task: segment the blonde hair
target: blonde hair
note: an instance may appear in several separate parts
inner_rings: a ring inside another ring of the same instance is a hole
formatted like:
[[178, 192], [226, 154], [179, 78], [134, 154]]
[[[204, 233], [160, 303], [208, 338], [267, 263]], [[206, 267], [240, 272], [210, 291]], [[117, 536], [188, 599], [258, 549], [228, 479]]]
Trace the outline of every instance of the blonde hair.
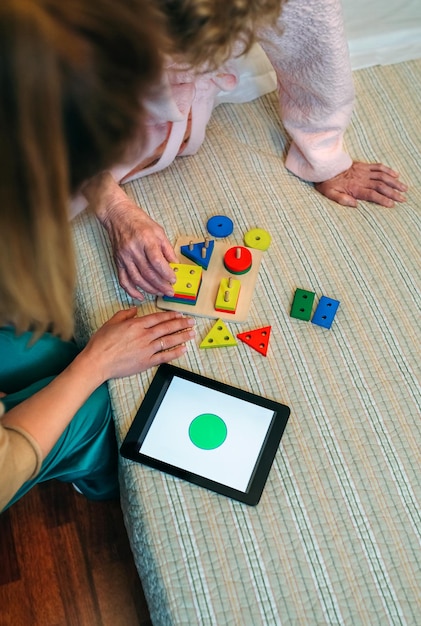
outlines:
[[67, 211], [70, 196], [90, 176], [110, 166], [122, 158], [129, 139], [138, 133], [145, 114], [141, 102], [150, 92], [161, 71], [161, 50], [166, 48], [161, 18], [148, 0], [0, 0], [0, 324], [11, 323], [20, 331], [31, 328], [39, 334], [47, 329], [64, 337], [70, 337], [73, 327], [73, 295], [75, 275], [71, 235]]
[[216, 69], [230, 57], [236, 45], [240, 44], [241, 52], [247, 52], [258, 37], [258, 29], [263, 26], [274, 25], [281, 13], [282, 6], [287, 0], [158, 0], [158, 3], [168, 20], [168, 28], [170, 37], [173, 42], [173, 56], [180, 56], [192, 67], [204, 66], [208, 69]]

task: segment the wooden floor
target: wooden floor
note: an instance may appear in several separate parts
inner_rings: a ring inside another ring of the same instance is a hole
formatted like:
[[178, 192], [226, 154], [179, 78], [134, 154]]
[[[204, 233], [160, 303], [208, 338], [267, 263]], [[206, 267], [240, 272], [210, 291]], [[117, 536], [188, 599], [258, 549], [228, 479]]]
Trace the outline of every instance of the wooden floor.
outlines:
[[135, 568], [118, 502], [90, 502], [75, 492], [72, 486], [53, 481], [38, 486], [7, 511], [0, 515], [0, 626], [152, 626], [140, 582]]

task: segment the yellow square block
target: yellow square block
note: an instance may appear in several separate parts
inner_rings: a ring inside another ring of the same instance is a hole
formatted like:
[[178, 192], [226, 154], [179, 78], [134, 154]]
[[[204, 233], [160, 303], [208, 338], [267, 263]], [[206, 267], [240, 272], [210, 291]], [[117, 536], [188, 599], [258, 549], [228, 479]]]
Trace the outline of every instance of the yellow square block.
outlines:
[[170, 265], [173, 269], [176, 275], [176, 282], [173, 286], [174, 292], [174, 296], [180, 295], [183, 296], [196, 297], [200, 286], [202, 275], [202, 269], [200, 266], [187, 264], [174, 263], [170, 263]]

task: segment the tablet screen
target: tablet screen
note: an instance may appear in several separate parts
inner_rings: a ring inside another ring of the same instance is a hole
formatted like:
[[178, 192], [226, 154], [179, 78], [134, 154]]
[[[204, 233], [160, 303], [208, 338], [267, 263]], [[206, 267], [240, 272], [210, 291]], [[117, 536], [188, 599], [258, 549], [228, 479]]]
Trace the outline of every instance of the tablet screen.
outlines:
[[162, 365], [159, 369], [143, 402], [121, 449], [122, 455], [182, 477], [192, 482], [249, 503], [256, 499], [256, 491], [262, 490], [289, 415], [288, 407], [233, 387], [169, 365]]
[[254, 469], [274, 415], [273, 411], [244, 400], [175, 376], [172, 380], [145, 438], [140, 446], [139, 451], [146, 455], [204, 477], [242, 491], [247, 491]]

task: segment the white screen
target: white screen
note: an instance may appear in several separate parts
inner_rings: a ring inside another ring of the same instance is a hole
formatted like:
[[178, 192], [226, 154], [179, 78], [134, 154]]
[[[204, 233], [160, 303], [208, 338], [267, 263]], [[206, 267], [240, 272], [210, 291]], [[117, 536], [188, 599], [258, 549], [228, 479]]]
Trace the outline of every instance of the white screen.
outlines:
[[241, 491], [246, 491], [261, 449], [274, 414], [271, 410], [175, 376], [170, 385], [139, 451], [148, 456]]

